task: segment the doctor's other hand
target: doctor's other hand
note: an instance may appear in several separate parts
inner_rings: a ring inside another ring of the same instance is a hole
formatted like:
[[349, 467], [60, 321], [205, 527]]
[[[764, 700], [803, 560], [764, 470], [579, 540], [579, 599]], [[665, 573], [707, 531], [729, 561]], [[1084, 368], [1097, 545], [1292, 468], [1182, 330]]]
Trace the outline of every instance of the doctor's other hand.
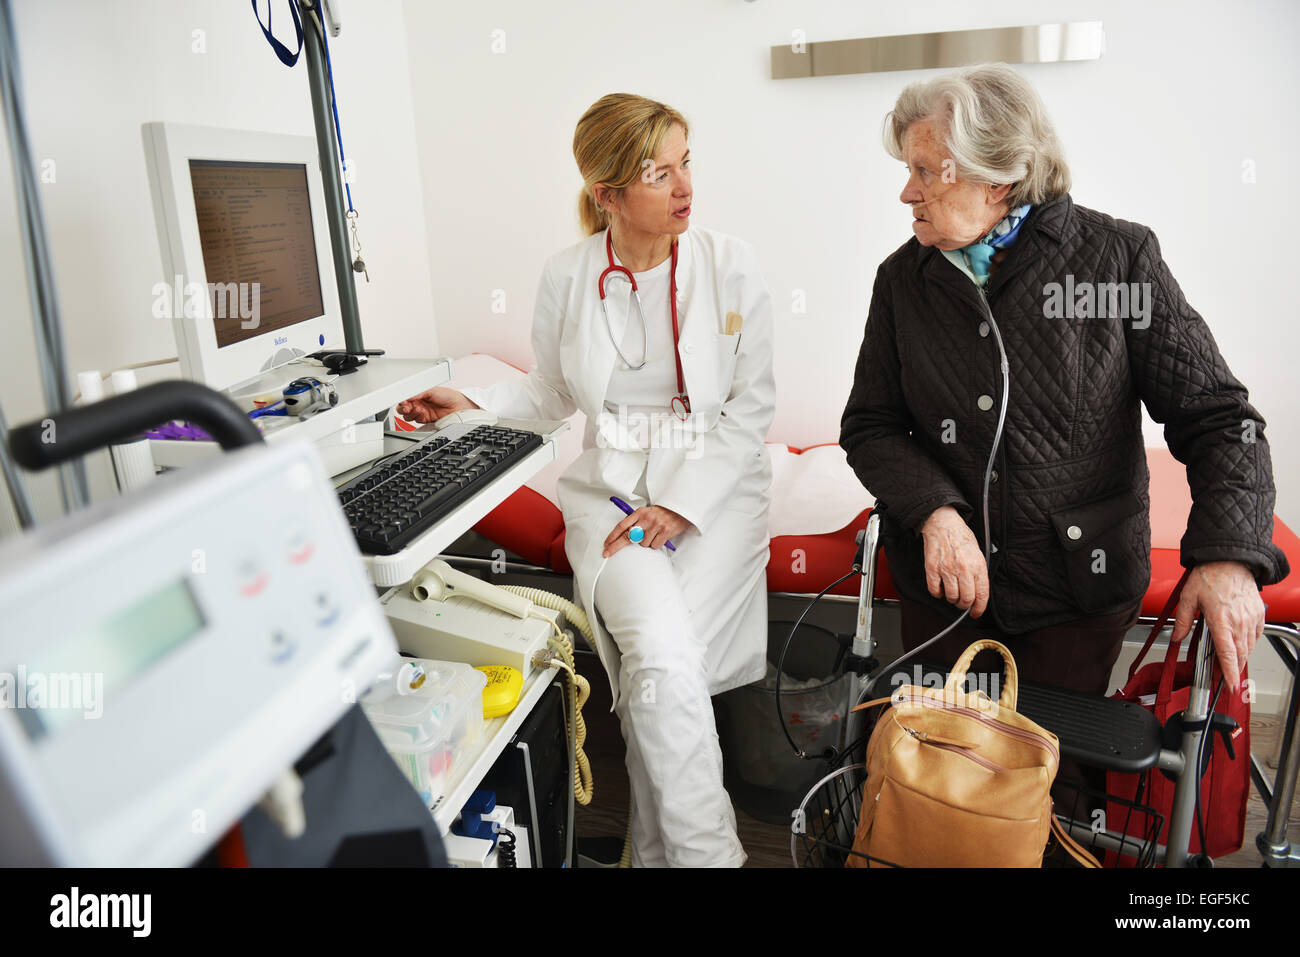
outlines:
[[924, 541], [924, 563], [928, 591], [935, 597], [941, 597], [961, 609], [970, 609], [970, 618], [975, 619], [982, 615], [988, 603], [990, 592], [989, 578], [984, 556], [971, 529], [952, 506], [944, 506], [935, 510], [926, 521], [921, 531]]
[[1231, 561], [1216, 561], [1196, 565], [1188, 576], [1179, 600], [1171, 641], [1179, 642], [1191, 632], [1198, 609], [1203, 614], [1228, 688], [1234, 693], [1238, 691], [1241, 671], [1263, 632], [1265, 621], [1265, 608], [1252, 571], [1243, 563]]
[[435, 387], [399, 403], [396, 407], [397, 413], [409, 421], [422, 424], [427, 424], [453, 412], [480, 408], [477, 404], [470, 400], [459, 391], [445, 387]]
[[692, 525], [689, 521], [674, 511], [658, 506], [647, 506], [635, 510], [618, 523], [605, 541], [602, 557], [608, 558], [625, 546], [633, 544], [628, 537], [628, 530], [639, 525], [645, 534], [640, 544], [642, 547], [659, 548]]

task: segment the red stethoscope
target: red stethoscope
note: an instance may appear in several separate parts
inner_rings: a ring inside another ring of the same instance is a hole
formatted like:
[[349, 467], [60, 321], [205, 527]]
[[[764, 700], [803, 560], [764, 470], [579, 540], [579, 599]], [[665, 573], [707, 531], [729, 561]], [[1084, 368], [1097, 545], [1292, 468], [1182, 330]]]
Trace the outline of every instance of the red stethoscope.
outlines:
[[[612, 231], [607, 230], [606, 242], [608, 266], [601, 274], [598, 281], [599, 294], [607, 332], [618, 356], [631, 370], [638, 371], [646, 365], [645, 356], [648, 346], [646, 321], [635, 278], [627, 268], [615, 264], [612, 248]], [[641, 321], [643, 334], [643, 358], [640, 364], [632, 363], [622, 352], [614, 337], [607, 309], [606, 296], [606, 280], [612, 274], [621, 274], [631, 284], [631, 294]], [[688, 397], [685, 390], [683, 368], [678, 348], [679, 342], [679, 326], [675, 274], [678, 257], [678, 246], [675, 240], [671, 248], [671, 268], [669, 297], [671, 309], [673, 337], [673, 352], [676, 363], [677, 393], [670, 402], [674, 413], [682, 421], [687, 419], [691, 411]]]

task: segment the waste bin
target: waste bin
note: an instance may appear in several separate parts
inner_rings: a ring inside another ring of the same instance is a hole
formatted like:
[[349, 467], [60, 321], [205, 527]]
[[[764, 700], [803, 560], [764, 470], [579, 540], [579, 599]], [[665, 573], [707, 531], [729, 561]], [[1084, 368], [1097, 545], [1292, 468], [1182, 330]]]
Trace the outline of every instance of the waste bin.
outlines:
[[[714, 697], [716, 721], [724, 763], [725, 784], [735, 806], [757, 819], [774, 824], [789, 824], [807, 791], [834, 766], [825, 760], [803, 760], [794, 753], [779, 724], [776, 708], [776, 665], [793, 623], [769, 621], [767, 678]], [[810, 756], [842, 745], [842, 734], [854, 677], [842, 670], [849, 639], [842, 639], [826, 628], [802, 623], [787, 652], [781, 684], [781, 706], [792, 738]]]

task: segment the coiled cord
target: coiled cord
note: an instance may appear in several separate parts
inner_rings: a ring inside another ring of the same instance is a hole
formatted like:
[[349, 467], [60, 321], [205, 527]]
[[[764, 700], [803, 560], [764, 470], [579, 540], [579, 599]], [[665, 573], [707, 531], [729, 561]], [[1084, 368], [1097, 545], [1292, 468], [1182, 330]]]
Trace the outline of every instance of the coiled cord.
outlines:
[[497, 853], [498, 867], [503, 868], [518, 869], [516, 850], [516, 838], [513, 832], [505, 828], [501, 828], [498, 833]]
[[[581, 748], [586, 739], [586, 726], [580, 710], [590, 695], [590, 686], [586, 678], [576, 673], [573, 649], [569, 640], [554, 622], [548, 618], [556, 634], [548, 642], [557, 659], [552, 662], [567, 671], [570, 703], [566, 716], [570, 738], [570, 750], [575, 801], [584, 806], [590, 804], [594, 791], [594, 783], [589, 760]], [[592, 634], [587, 616], [578, 606], [564, 598], [542, 590], [522, 586], [506, 585], [499, 588], [524, 598], [542, 607], [563, 612], [570, 623], [591, 640]]]

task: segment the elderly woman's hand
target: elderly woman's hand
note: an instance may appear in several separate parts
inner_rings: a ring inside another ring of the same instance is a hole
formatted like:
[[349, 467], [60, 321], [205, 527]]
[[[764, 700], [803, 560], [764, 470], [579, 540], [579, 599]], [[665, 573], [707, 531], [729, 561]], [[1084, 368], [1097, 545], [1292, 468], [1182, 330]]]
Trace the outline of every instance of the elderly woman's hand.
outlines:
[[1240, 672], [1262, 634], [1265, 623], [1265, 607], [1259, 594], [1254, 576], [1247, 566], [1239, 562], [1222, 561], [1205, 563], [1195, 566], [1188, 578], [1181, 595], [1171, 640], [1178, 643], [1190, 633], [1198, 610], [1203, 613], [1225, 678], [1231, 691], [1238, 692]]
[[990, 590], [987, 566], [977, 540], [969, 527], [953, 507], [943, 506], [932, 513], [923, 526], [925, 572], [929, 591], [934, 597], [943, 597], [952, 604], [962, 609], [970, 609], [972, 618], [979, 618], [987, 606]]

